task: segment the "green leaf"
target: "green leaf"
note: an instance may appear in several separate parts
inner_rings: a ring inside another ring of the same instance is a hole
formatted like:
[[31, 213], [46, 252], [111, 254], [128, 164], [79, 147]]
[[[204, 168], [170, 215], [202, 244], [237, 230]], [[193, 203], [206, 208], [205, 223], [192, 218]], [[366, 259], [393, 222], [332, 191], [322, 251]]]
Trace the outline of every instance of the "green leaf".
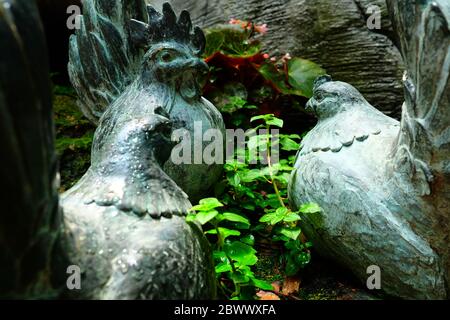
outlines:
[[327, 72], [317, 64], [311, 61], [305, 59], [297, 58], [292, 58], [288, 63], [288, 72], [289, 84], [294, 88], [298, 95], [304, 96], [308, 98], [312, 97], [313, 93], [313, 85], [314, 81], [317, 77], [326, 73]]
[[280, 207], [275, 210], [276, 211], [270, 212], [261, 217], [259, 221], [262, 222], [268, 223], [272, 225], [274, 225], [283, 220], [288, 212], [288, 209], [284, 207]]
[[280, 92], [284, 94], [291, 94], [293, 90], [292, 90], [286, 82], [286, 76], [284, 72], [279, 70], [271, 63], [265, 63], [261, 65], [261, 66], [258, 70], [261, 75], [269, 82], [273, 84], [276, 89]]
[[297, 251], [301, 249], [301, 245], [300, 241], [296, 240], [290, 240], [284, 243], [285, 248], [291, 250], [291, 251], [296, 250], [298, 250]]
[[206, 32], [206, 43], [205, 50], [203, 56], [205, 57], [209, 57], [220, 51], [223, 44], [225, 40], [225, 35], [221, 32], [217, 30], [212, 30], [214, 31]]
[[275, 216], [276, 218], [276, 216], [275, 212], [270, 212], [272, 213], [268, 213], [262, 216], [259, 220], [259, 222], [268, 223], [273, 220]]
[[[275, 114], [264, 114], [266, 115], [261, 115], [252, 117], [250, 121], [250, 122], [254, 122], [258, 120], [263, 120], [264, 123], [268, 125], [276, 126], [282, 128], [283, 126], [283, 120], [278, 118], [273, 115]], [[267, 136], [264, 138], [270, 138], [270, 135], [260, 135], [260, 137]]]
[[286, 237], [285, 235], [279, 234], [277, 235], [276, 235], [271, 239], [274, 241], [280, 241], [285, 242], [290, 241], [290, 238]]
[[283, 127], [283, 122], [284, 124], [283, 120], [275, 117], [273, 117], [273, 118], [267, 121], [266, 124], [273, 126], [275, 126], [281, 128]]
[[[239, 236], [241, 233], [237, 230], [227, 229], [229, 228], [218, 227], [219, 231], [223, 239], [225, 239], [229, 237], [230, 236]], [[217, 234], [217, 230], [216, 229], [213, 229], [206, 231], [205, 234]]]
[[211, 211], [201, 211], [196, 214], [195, 219], [202, 225], [206, 224], [208, 222], [218, 215], [218, 211], [214, 210], [209, 210]]
[[280, 232], [283, 235], [289, 238], [294, 240], [298, 239], [299, 235], [300, 235], [301, 231], [300, 227], [293, 227], [291, 228], [282, 228]]
[[250, 228], [250, 224], [241, 223], [239, 222], [235, 222], [234, 224], [234, 228], [237, 229], [241, 229], [248, 230]]
[[195, 206], [194, 206], [188, 211], [209, 211], [216, 208], [224, 206], [223, 205], [218, 199], [214, 198], [206, 198], [201, 200], [200, 200], [199, 204]]
[[186, 221], [188, 222], [192, 222], [196, 220], [196, 215], [194, 214], [188, 214], [186, 217]]
[[301, 136], [297, 134], [291, 134], [286, 136], [289, 138], [292, 139], [301, 139]]
[[289, 211], [286, 207], [281, 207], [277, 208], [275, 212], [277, 216], [278, 217], [283, 219]]
[[240, 177], [238, 173], [235, 173], [231, 175], [227, 175], [227, 180], [231, 186], [235, 187], [239, 187], [241, 181]]
[[275, 176], [274, 175], [274, 180], [278, 181], [286, 185], [288, 184], [290, 178], [290, 174], [286, 172], [283, 173], [279, 175]]
[[290, 212], [292, 213], [288, 213], [284, 218], [283, 221], [286, 222], [293, 222], [301, 220], [301, 218], [298, 214], [294, 213]]
[[224, 250], [229, 257], [234, 260], [238, 262], [242, 265], [253, 265], [257, 262], [257, 258], [255, 254], [256, 250], [250, 246], [239, 241], [235, 241], [230, 243], [226, 243], [224, 246]]
[[263, 290], [274, 290], [272, 285], [270, 283], [263, 280], [260, 280], [255, 278], [251, 278], [252, 283], [257, 287]]
[[214, 252], [213, 250], [213, 257], [215, 260], [226, 261], [228, 260], [225, 252], [223, 251], [219, 251], [215, 250]]
[[246, 218], [241, 215], [229, 212], [226, 212], [222, 214], [223, 220], [225, 220], [235, 222], [239, 222], [241, 223], [250, 225], [250, 221]]
[[242, 181], [246, 183], [252, 182], [256, 180], [257, 180], [263, 176], [261, 170], [257, 169], [251, 169], [253, 170], [246, 171], [242, 176]]
[[234, 230], [226, 228], [218, 227], [219, 231], [224, 239], [228, 238], [230, 236], [240, 236], [240, 231], [236, 230]]
[[281, 147], [282, 150], [289, 151], [296, 151], [300, 148], [300, 144], [288, 137], [281, 137], [280, 141]]
[[220, 273], [232, 271], [232, 267], [228, 261], [224, 262], [222, 262], [215, 266], [215, 273]]
[[239, 272], [232, 272], [234, 273], [230, 273], [230, 279], [233, 280], [234, 283], [239, 284], [244, 284], [249, 282], [250, 280], [250, 278], [246, 275], [243, 274]]
[[261, 49], [261, 43], [255, 40], [249, 39], [249, 34], [239, 26], [229, 25], [223, 25], [212, 28], [206, 30], [207, 45], [207, 54], [210, 55], [216, 51], [220, 43], [220, 51], [225, 57], [234, 58], [240, 58], [244, 59], [249, 58], [259, 53]]
[[301, 206], [299, 210], [300, 212], [308, 214], [311, 213], [317, 213], [321, 211], [321, 209], [319, 205], [315, 203], [308, 203], [301, 205]]
[[250, 246], [253, 246], [255, 243], [255, 239], [253, 235], [250, 234], [240, 238], [240, 241]]
[[242, 208], [252, 211], [256, 210], [255, 209], [255, 205], [251, 203], [243, 203], [242, 206]]
[[300, 270], [300, 266], [295, 260], [292, 256], [288, 256], [287, 260], [286, 265], [285, 271], [287, 276], [294, 276]]

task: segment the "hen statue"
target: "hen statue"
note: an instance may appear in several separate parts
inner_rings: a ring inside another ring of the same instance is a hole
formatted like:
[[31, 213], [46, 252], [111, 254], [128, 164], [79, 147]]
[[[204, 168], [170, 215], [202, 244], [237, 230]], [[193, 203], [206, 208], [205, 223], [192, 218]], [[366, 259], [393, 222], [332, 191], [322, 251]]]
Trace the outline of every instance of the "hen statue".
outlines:
[[401, 122], [387, 117], [368, 104], [358, 91], [349, 84], [331, 81], [329, 77], [318, 78], [315, 83], [313, 98], [308, 102], [308, 107], [317, 115], [318, 123], [305, 137], [297, 157], [289, 188], [290, 201], [295, 208], [306, 202], [317, 202], [323, 210], [319, 214], [303, 215], [303, 229], [320, 253], [337, 261], [351, 270], [365, 283], [374, 265], [380, 269], [381, 289], [388, 294], [405, 298], [449, 299], [450, 263], [450, 86], [449, 82], [450, 62], [450, 3], [446, 0], [389, 0], [388, 4], [398, 41], [407, 69], [404, 77], [405, 97]]
[[[192, 32], [188, 12], [182, 12], [178, 21], [169, 5], [165, 5], [161, 15], [142, 1], [84, 1], [85, 14], [78, 35], [72, 38], [70, 70], [75, 86], [85, 99], [84, 111], [92, 107], [91, 119], [99, 121], [93, 142], [91, 167], [79, 182], [58, 199], [58, 181], [47, 54], [42, 28], [34, 1], [26, 0], [0, 0], [0, 47], [9, 49], [0, 51], [0, 129], [3, 149], [0, 169], [1, 199], [5, 206], [0, 218], [0, 244], [1, 250], [0, 297], [31, 298], [114, 299], [209, 299], [215, 297], [215, 277], [209, 245], [199, 226], [185, 221], [184, 216], [191, 205], [187, 195], [163, 170], [174, 144], [171, 140], [172, 130], [177, 127], [192, 128], [194, 120], [202, 121], [205, 126], [223, 130], [223, 122], [217, 110], [200, 96], [196, 75], [207, 66], [197, 57], [204, 45], [203, 33], [197, 28]], [[67, 277], [77, 269], [81, 275], [79, 286], [69, 287]], [[145, 55], [139, 45], [148, 45]]]

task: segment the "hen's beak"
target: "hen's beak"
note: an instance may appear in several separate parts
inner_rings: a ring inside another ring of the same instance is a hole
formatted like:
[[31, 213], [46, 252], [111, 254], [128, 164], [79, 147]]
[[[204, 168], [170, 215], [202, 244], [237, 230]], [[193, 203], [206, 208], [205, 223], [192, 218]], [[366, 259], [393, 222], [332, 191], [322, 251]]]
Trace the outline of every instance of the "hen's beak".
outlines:
[[315, 100], [316, 99], [312, 98], [307, 102], [305, 109], [308, 112], [315, 113]]

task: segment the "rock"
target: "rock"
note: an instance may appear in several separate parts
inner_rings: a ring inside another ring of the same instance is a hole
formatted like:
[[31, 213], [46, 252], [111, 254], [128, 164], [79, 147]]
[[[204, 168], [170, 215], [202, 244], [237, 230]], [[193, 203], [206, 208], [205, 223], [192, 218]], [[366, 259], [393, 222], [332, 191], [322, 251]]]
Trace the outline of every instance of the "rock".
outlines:
[[[293, 56], [298, 56], [309, 59], [322, 65], [334, 79], [347, 82], [355, 86], [367, 99], [374, 106], [389, 115], [399, 118], [401, 106], [403, 101], [401, 79], [403, 68], [401, 56], [392, 39], [392, 27], [386, 12], [385, 0], [345, 0], [339, 1], [319, 0], [315, 1], [303, 0], [271, 1], [248, 0], [244, 1], [232, 0], [169, 0], [178, 11], [185, 9], [190, 11], [194, 22], [201, 27], [209, 27], [215, 24], [227, 22], [231, 18], [246, 19], [261, 23], [267, 23], [270, 31], [264, 38], [265, 48], [269, 54], [281, 55], [288, 52]], [[374, 3], [382, 9], [382, 30], [369, 30], [366, 23], [368, 17], [367, 8]], [[159, 8], [165, 0], [146, 0]]]

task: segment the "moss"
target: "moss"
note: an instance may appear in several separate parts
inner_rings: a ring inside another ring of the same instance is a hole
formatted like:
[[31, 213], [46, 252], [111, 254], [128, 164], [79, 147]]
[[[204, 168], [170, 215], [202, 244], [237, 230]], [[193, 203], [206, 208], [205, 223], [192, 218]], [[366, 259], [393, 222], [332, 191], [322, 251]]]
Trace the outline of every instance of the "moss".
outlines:
[[261, 254], [258, 258], [258, 262], [255, 266], [255, 275], [259, 278], [271, 283], [275, 281], [281, 281], [285, 278], [281, 268], [280, 264], [274, 256], [261, 256]]
[[72, 88], [57, 86], [54, 89], [54, 96], [53, 100], [54, 110], [54, 118], [56, 130], [56, 149], [59, 159], [60, 164], [61, 184], [60, 193], [73, 186], [89, 168], [91, 147], [95, 128], [83, 115], [77, 106], [75, 93]]
[[305, 300], [336, 300], [338, 297], [338, 293], [334, 290], [325, 288], [321, 288], [316, 290], [312, 292], [308, 292], [304, 290], [300, 290], [298, 296], [300, 299]]

